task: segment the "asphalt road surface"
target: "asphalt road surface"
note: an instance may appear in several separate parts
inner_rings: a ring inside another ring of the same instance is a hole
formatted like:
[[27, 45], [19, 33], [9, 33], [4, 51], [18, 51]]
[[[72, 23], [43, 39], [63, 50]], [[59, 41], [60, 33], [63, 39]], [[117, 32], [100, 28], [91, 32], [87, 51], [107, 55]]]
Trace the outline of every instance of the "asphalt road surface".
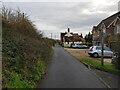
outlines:
[[53, 59], [47, 69], [45, 77], [40, 83], [38, 86], [38, 88], [106, 88], [106, 87], [98, 78], [94, 73], [87, 68], [81, 63], [72, 56], [61, 47], [62, 46], [56, 45], [54, 54]]

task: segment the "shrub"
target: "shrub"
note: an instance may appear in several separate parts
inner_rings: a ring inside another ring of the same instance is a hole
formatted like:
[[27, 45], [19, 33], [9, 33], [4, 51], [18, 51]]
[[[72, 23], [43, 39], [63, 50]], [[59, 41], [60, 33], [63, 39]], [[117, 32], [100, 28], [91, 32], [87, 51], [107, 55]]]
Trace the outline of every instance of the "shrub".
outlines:
[[2, 16], [3, 18], [2, 23], [3, 28], [2, 30], [3, 38], [2, 47], [3, 45], [2, 53], [3, 57], [2, 61], [3, 65], [3, 76], [2, 74], [3, 80], [3, 88], [32, 88], [36, 87], [36, 85], [37, 81], [41, 78], [44, 73], [46, 66], [51, 57], [53, 52], [53, 48], [52, 47], [55, 42], [54, 40], [48, 39], [42, 37], [41, 33], [37, 33], [37, 31], [35, 27], [31, 21], [30, 21], [26, 15], [26, 14], [20, 12], [16, 12], [3, 8], [3, 12]]

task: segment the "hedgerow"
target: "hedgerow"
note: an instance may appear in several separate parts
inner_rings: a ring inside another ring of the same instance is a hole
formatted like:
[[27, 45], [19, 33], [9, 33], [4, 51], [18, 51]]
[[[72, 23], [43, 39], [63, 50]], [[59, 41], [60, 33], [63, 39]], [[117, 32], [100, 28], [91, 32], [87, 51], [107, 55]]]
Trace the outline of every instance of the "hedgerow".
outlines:
[[2, 21], [2, 43], [2, 69], [3, 71], [2, 76], [3, 84], [3, 88], [35, 88], [36, 86], [36, 84], [41, 78], [44, 73], [46, 66], [48, 62], [52, 56], [53, 52], [53, 48], [52, 48], [55, 41], [50, 39], [44, 38], [42, 37], [42, 33], [38, 33], [36, 28], [35, 27], [35, 26], [29, 19], [26, 14], [23, 13], [19, 10], [15, 11], [7, 9], [4, 7], [3, 6]]

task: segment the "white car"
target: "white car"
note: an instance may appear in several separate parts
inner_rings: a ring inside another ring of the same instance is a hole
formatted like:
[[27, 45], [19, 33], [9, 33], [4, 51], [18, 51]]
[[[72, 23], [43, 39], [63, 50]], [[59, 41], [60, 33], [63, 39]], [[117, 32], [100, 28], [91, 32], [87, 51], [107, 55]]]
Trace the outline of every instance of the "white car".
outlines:
[[89, 48], [85, 45], [81, 44], [72, 44], [71, 47], [74, 48]]
[[[101, 57], [101, 51], [102, 53], [101, 48], [101, 46], [92, 46], [91, 48], [90, 46], [88, 53], [89, 55], [94, 57], [97, 58], [97, 57]], [[102, 56], [107, 57], [112, 57], [113, 55], [113, 54], [112, 50], [108, 47], [104, 47], [103, 51], [104, 53], [104, 55]]]

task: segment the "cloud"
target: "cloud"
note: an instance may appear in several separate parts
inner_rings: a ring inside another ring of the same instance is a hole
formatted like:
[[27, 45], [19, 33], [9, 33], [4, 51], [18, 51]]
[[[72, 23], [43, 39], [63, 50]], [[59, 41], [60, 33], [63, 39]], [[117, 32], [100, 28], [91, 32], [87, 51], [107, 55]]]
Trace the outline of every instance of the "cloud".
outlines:
[[[112, 2], [109, 0], [99, 0], [101, 1], [97, 0], [33, 0], [35, 1], [31, 0], [16, 0], [18, 1], [14, 0], [3, 0], [1, 1], [8, 2], [90, 2], [88, 1], [95, 2], [97, 4], [102, 4], [108, 2]], [[119, 1], [117, 0], [113, 0], [115, 1], [111, 1], [114, 2]]]
[[100, 21], [117, 12], [117, 0], [113, 1], [109, 1], [107, 4], [108, 0], [101, 0], [104, 2], [99, 3], [99, 1], [97, 0], [90, 0], [92, 1], [82, 2], [7, 2], [3, 3], [6, 4], [4, 5], [10, 8], [17, 9], [18, 6], [22, 11], [23, 11], [30, 15], [30, 19], [35, 23], [38, 30], [42, 30], [44, 32], [45, 36], [50, 37], [50, 33], [53, 33], [58, 39], [59, 37], [58, 33], [59, 34], [64, 31], [69, 27], [70, 27], [72, 31], [80, 33], [83, 33], [84, 35], [88, 32], [92, 30], [92, 26], [97, 25]]

